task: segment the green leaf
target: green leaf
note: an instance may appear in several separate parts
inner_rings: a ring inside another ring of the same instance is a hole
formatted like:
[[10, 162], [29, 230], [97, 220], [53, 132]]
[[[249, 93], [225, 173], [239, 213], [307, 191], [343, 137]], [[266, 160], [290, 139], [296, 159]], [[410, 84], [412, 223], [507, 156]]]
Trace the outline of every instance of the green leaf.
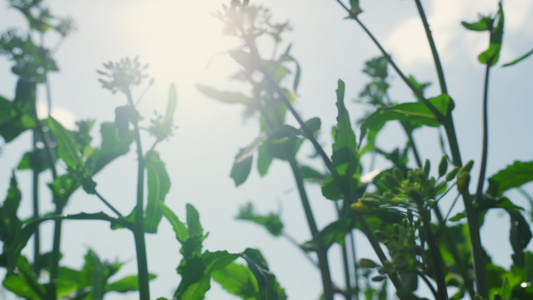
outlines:
[[54, 119], [55, 118], [50, 117], [50, 128], [56, 137], [56, 141], [58, 145], [58, 152], [59, 156], [67, 165], [67, 166], [73, 170], [79, 170], [85, 167], [85, 164], [78, 153], [78, 150], [75, 143], [74, 139], [72, 138], [73, 134], [65, 129], [61, 124]]
[[[406, 122], [415, 128], [423, 125], [433, 127], [437, 127], [442, 124], [425, 104], [421, 102], [415, 102], [413, 103], [405, 103], [378, 109], [364, 120], [361, 127], [361, 136], [360, 141], [362, 140], [368, 130], [380, 130], [386, 122], [395, 121]], [[453, 100], [446, 94], [440, 94], [442, 95], [428, 99], [429, 103], [433, 105], [443, 116], [446, 116], [453, 110], [454, 106]]]
[[487, 31], [491, 30], [492, 27], [494, 22], [494, 19], [489, 16], [480, 16], [480, 18], [477, 22], [469, 23], [464, 21], [460, 23], [466, 28], [466, 29], [474, 31]]
[[520, 267], [524, 267], [524, 249], [526, 248], [532, 237], [532, 233], [530, 227], [528, 223], [520, 213], [521, 212], [511, 211], [509, 212], [511, 219], [510, 240], [514, 253], [512, 257], [514, 264]]
[[243, 299], [250, 300], [259, 300], [259, 292], [257, 282], [253, 274], [248, 267], [235, 263], [231, 263], [225, 267], [215, 271], [212, 274], [213, 279], [219, 283], [226, 291]]
[[161, 205], [161, 206], [163, 213], [165, 217], [170, 223], [176, 235], [176, 239], [182, 244], [188, 240], [189, 238], [189, 233], [184, 223], [182, 223], [179, 219], [170, 208], [169, 208], [164, 204]]
[[355, 135], [351, 126], [351, 120], [347, 110], [344, 104], [344, 98], [345, 86], [343, 80], [338, 80], [338, 87], [336, 92], [337, 96], [337, 100], [336, 104], [338, 112], [337, 121], [337, 125], [333, 131], [334, 138], [332, 158], [332, 164], [339, 176], [338, 180], [330, 179], [325, 182], [322, 188], [322, 192], [325, 197], [331, 200], [337, 200], [339, 195], [330, 192], [336, 189], [330, 185], [336, 184], [342, 192], [352, 193], [353, 190], [358, 184], [355, 178], [359, 167], [359, 159], [356, 150], [357, 147]]
[[277, 237], [281, 235], [283, 230], [283, 223], [281, 222], [280, 215], [275, 213], [270, 213], [267, 215], [260, 215], [255, 213], [254, 208], [251, 202], [241, 208], [239, 213], [236, 219], [250, 221], [262, 226], [266, 229], [273, 235]]
[[[136, 291], [139, 289], [138, 282], [138, 276], [136, 275], [130, 275], [132, 276], [127, 276], [121, 279], [109, 284], [105, 287], [106, 292], [112, 291], [122, 293], [124, 293], [132, 291]], [[153, 274], [149, 274], [149, 280], [155, 279], [157, 277]]]
[[252, 272], [256, 278], [259, 290], [260, 299], [276, 300], [280, 300], [287, 299], [284, 289], [280, 286], [274, 274], [271, 273], [265, 260], [259, 251], [254, 249], [247, 248], [242, 254], [242, 257], [246, 260], [249, 267]]
[[186, 299], [197, 300], [204, 299], [205, 294], [210, 287], [211, 272], [224, 268], [240, 256], [237, 254], [231, 254], [226, 251], [211, 252], [207, 251], [198, 256], [190, 257], [184, 259], [178, 268], [178, 273], [181, 275], [182, 279], [179, 286], [174, 295], [174, 298], [179, 299]]
[[4, 137], [5, 142], [9, 142], [13, 140], [26, 130], [34, 128], [36, 126], [36, 122], [33, 116], [35, 108], [36, 88], [36, 84], [35, 82], [23, 79], [19, 79], [17, 83], [15, 100], [12, 102], [1, 96], [0, 97], [0, 135]]
[[490, 41], [489, 48], [478, 56], [479, 62], [483, 64], [490, 64], [488, 65], [493, 66], [498, 62], [502, 43], [504, 26], [504, 16], [503, 7], [501, 1], [499, 3], [499, 7], [497, 15], [498, 19], [498, 22], [495, 28], [491, 28], [490, 35]]
[[220, 91], [216, 89], [206, 85], [200, 84], [195, 85], [199, 91], [206, 96], [224, 103], [234, 104], [238, 103], [239, 104], [250, 104], [254, 102], [253, 99], [246, 96], [238, 92]]
[[8, 272], [3, 282], [4, 287], [19, 297], [26, 299], [35, 300], [45, 299], [45, 288], [40, 284], [34, 276], [30, 265], [27, 260], [24, 256], [19, 256], [17, 264], [17, 275], [13, 272]]
[[513, 164], [508, 166], [494, 175], [489, 178], [489, 187], [486, 193], [496, 196], [500, 196], [506, 191], [513, 188], [519, 187], [524, 184], [533, 181], [533, 161], [525, 162], [519, 161], [515, 161]]
[[170, 179], [166, 170], [164, 162], [159, 157], [159, 153], [152, 150], [147, 153], [145, 159], [145, 165], [147, 172], [148, 194], [148, 198], [145, 215], [145, 231], [149, 233], [157, 233], [157, 228], [163, 216], [163, 212], [161, 207], [170, 188]]
[[325, 181], [327, 177], [327, 176], [319, 171], [309, 166], [303, 165], [300, 166], [300, 171], [303, 179], [308, 181], [321, 183]]
[[203, 234], [203, 229], [200, 223], [199, 217], [199, 213], [198, 212], [193, 205], [187, 203], [186, 208], [186, 214], [188, 230], [190, 236], [202, 236]]
[[533, 48], [532, 50], [528, 52], [522, 56], [517, 59], [514, 60], [510, 62], [503, 65], [503, 67], [506, 67], [514, 65], [529, 57], [532, 53], [533, 55]]
[[262, 145], [266, 138], [266, 134], [262, 134], [251, 143], [251, 144], [244, 148], [240, 149], [238, 154], [235, 157], [234, 163], [231, 171], [230, 176], [234, 181], [236, 186], [238, 186], [245, 182], [250, 172], [253, 159], [253, 155], [256, 150]]
[[359, 0], [350, 0], [350, 11], [351, 15], [356, 16], [363, 11], [360, 7]]

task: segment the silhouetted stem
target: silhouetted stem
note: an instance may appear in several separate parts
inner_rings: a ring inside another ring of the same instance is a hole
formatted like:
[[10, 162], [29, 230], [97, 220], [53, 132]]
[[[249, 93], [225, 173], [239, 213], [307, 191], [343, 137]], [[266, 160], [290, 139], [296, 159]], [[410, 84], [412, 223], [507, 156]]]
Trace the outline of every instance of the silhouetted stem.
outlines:
[[[143, 154], [139, 128], [138, 124], [137, 115], [132, 120], [134, 128], [138, 162], [137, 185], [137, 191], [135, 213], [135, 226], [133, 231], [135, 243], [137, 261], [139, 292], [140, 300], [150, 300], [149, 281], [145, 240], [144, 231], [144, 205], [143, 201], [144, 193], [144, 174], [145, 164]], [[135, 110], [134, 104], [129, 89], [126, 93], [131, 109]]]
[[289, 158], [289, 162], [297, 187], [306, 218], [308, 223], [317, 252], [318, 260], [324, 291], [324, 299], [329, 300], [333, 300], [334, 292], [329, 267], [327, 253], [327, 249], [319, 235], [319, 232], [315, 220], [305, 188], [302, 175], [301, 174], [299, 166], [294, 156]]
[[483, 187], [485, 179], [486, 168], [488, 155], [488, 90], [490, 70], [490, 61], [486, 67], [484, 85], [483, 106], [482, 110], [483, 118], [483, 128], [482, 147], [481, 164], [476, 193], [475, 202], [479, 201], [482, 195], [483, 191]]
[[425, 14], [422, 6], [420, 0], [415, 0], [420, 17], [424, 26], [424, 28], [431, 50], [438, 76], [440, 86], [442, 94], [448, 94], [442, 66], [431, 31]]
[[110, 209], [119, 217], [123, 217], [123, 215], [112, 205], [96, 191], [95, 190], [95, 195]]

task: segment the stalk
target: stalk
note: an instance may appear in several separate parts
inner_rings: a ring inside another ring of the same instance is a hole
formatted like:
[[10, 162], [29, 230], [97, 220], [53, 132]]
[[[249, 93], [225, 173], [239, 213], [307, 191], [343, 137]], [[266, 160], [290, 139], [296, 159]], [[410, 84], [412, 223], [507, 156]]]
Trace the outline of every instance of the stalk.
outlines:
[[428, 210], [426, 210], [423, 204], [424, 200], [418, 197], [413, 197], [417, 204], [420, 215], [422, 219], [423, 224], [423, 228], [426, 233], [427, 241], [432, 259], [433, 265], [435, 269], [435, 276], [437, 285], [437, 289], [438, 299], [443, 300], [447, 300], [448, 298], [447, 289], [444, 271], [444, 265], [442, 257], [434, 234], [431, 228], [431, 217]]
[[442, 66], [435, 44], [425, 13], [421, 4], [420, 0], [415, 0], [419, 14], [423, 24], [424, 28], [431, 50], [433, 59], [434, 59], [436, 69], [442, 94], [448, 94]]
[[[136, 220], [133, 232], [135, 243], [137, 261], [139, 293], [140, 300], [150, 300], [149, 281], [147, 258], [144, 231], [144, 205], [143, 201], [144, 191], [144, 174], [145, 164], [143, 154], [139, 127], [137, 118], [133, 118], [132, 121], [134, 128], [136, 146], [138, 162], [137, 183], [137, 191], [135, 213]], [[126, 90], [126, 96], [131, 108], [135, 109], [132, 97], [130, 91]]]
[[490, 70], [490, 66], [491, 62], [489, 61], [487, 64], [485, 72], [484, 88], [483, 103], [483, 140], [481, 163], [475, 200], [476, 202], [480, 199], [482, 195], [485, 178], [486, 169], [488, 153], [488, 89]]
[[[39, 173], [34, 167], [32, 170], [33, 175], [32, 182], [32, 189], [33, 193], [32, 197], [33, 203], [33, 219], [37, 219], [40, 215], [39, 208]], [[40, 273], [40, 269], [38, 261], [40, 260], [40, 229], [41, 228], [37, 227], [34, 234], [34, 262], [33, 269], [35, 274], [37, 275]], [[35, 154], [37, 149], [36, 147], [37, 134], [34, 130], [33, 135], [33, 150]]]
[[319, 232], [315, 220], [305, 188], [299, 166], [294, 156], [289, 157], [289, 162], [295, 180], [305, 214], [312, 236], [314, 243], [317, 248], [318, 264], [320, 269], [323, 287], [324, 289], [324, 299], [329, 300], [333, 300], [334, 291], [331, 279], [327, 254], [327, 249], [319, 235]]

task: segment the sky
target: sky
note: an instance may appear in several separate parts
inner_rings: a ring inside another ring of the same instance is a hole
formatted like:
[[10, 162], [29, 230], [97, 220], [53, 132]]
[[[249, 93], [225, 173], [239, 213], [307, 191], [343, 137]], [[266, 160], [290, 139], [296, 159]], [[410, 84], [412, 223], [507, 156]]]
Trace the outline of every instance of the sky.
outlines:
[[[254, 169], [246, 183], [236, 189], [229, 175], [234, 156], [257, 136], [259, 130], [255, 120], [242, 121], [242, 107], [221, 104], [200, 94], [194, 86], [200, 82], [222, 89], [237, 90], [242, 87], [228, 79], [238, 68], [226, 53], [239, 45], [237, 41], [222, 35], [222, 25], [210, 14], [231, 1], [158, 0], [72, 1], [49, 1], [52, 13], [75, 19], [77, 30], [63, 42], [55, 58], [61, 71], [49, 76], [53, 105], [52, 115], [69, 128], [79, 119], [97, 119], [95, 134], [101, 122], [114, 120], [114, 107], [125, 104], [125, 99], [101, 88], [96, 71], [105, 62], [138, 56], [141, 62], [150, 64], [147, 72], [156, 80], [139, 105], [139, 110], [147, 117], [165, 108], [169, 84], [177, 84], [178, 100], [175, 123], [178, 127], [171, 139], [161, 144], [159, 150], [171, 178], [171, 188], [165, 203], [183, 219], [186, 202], [199, 209], [202, 224], [209, 235], [205, 242], [206, 249], [240, 252], [249, 247], [260, 249], [291, 299], [318, 299], [320, 291], [319, 272], [287, 240], [271, 237], [265, 230], [249, 223], [233, 220], [240, 207], [251, 200], [260, 214], [281, 210], [286, 231], [303, 243], [310, 236], [288, 165], [278, 161], [273, 163], [268, 175], [262, 179]], [[293, 30], [285, 36], [285, 46], [292, 42], [292, 53], [302, 67], [301, 85], [295, 106], [304, 118], [321, 117], [322, 123], [321, 142], [330, 150], [331, 139], [328, 133], [336, 120], [335, 93], [338, 78], [346, 82], [346, 101], [352, 120], [362, 116], [366, 108], [352, 102], [367, 81], [361, 72], [365, 60], [381, 54], [355, 22], [345, 19], [346, 14], [336, 1], [273, 0], [252, 2], [269, 7], [275, 21], [290, 20]], [[488, 46], [488, 34], [466, 31], [459, 22], [477, 20], [478, 13], [487, 14], [496, 12], [497, 0], [448, 1], [422, 1], [443, 63], [450, 94], [456, 104], [454, 115], [463, 160], [479, 160], [481, 153], [481, 107], [484, 67], [477, 62], [477, 55]], [[489, 117], [490, 122], [488, 176], [517, 160], [533, 161], [532, 143], [533, 111], [532, 58], [507, 69], [495, 66], [490, 78]], [[426, 95], [437, 96], [439, 91], [430, 51], [414, 2], [405, 0], [360, 1], [364, 11], [360, 18], [382, 43], [403, 71], [422, 81], [433, 82]], [[103, 259], [128, 261], [121, 274], [126, 275], [136, 272], [132, 235], [125, 231], [110, 231], [106, 223], [70, 221], [63, 234], [63, 264], [79, 268], [88, 248], [94, 249]], [[179, 246], [168, 223], [162, 220], [158, 234], [147, 236], [149, 269], [159, 277], [151, 283], [152, 297], [170, 296], [179, 283], [175, 268], [179, 262]], [[533, 38], [533, 2], [528, 0], [506, 0], [503, 5], [506, 16], [505, 33], [500, 62], [508, 62], [531, 50]], [[114, 162], [95, 177], [99, 191], [122, 212], [130, 212], [135, 195], [135, 159], [132, 146], [130, 153]], [[482, 231], [483, 242], [496, 263], [506, 266], [510, 263], [510, 247], [501, 241], [508, 238], [507, 219], [503, 214], [491, 214]], [[3, 148], [0, 158], [0, 191], [5, 191], [12, 168], [17, 166], [21, 152], [31, 148], [31, 135], [25, 134]], [[309, 185], [308, 189], [319, 227], [324, 227], [335, 218], [332, 203], [321, 196], [319, 187]], [[434, 128], [415, 132], [422, 155], [437, 164], [441, 156]], [[97, 199], [78, 191], [70, 201], [65, 213], [108, 211]], [[9, 62], [0, 57], [0, 94], [8, 98], [13, 97], [16, 78], [9, 73]], [[24, 29], [25, 23], [16, 11], [8, 8], [5, 0], [0, 6], [0, 31], [14, 26]], [[30, 217], [30, 173], [18, 171], [17, 175], [25, 198], [19, 212], [20, 217]], [[403, 135], [392, 126], [388, 126], [377, 142], [388, 150], [404, 143]], [[412, 95], [390, 69], [393, 76], [391, 96], [397, 102], [413, 101]], [[338, 248], [331, 248], [330, 253], [335, 282], [343, 282]], [[207, 299], [235, 299], [213, 284]], [[373, 257], [365, 241], [358, 239], [359, 257]], [[110, 294], [107, 299], [131, 299], [132, 295]], [[41, 88], [38, 99], [44, 113], [45, 95]], [[513, 197], [529, 211], [529, 207], [516, 192]], [[43, 211], [50, 211], [54, 208], [44, 200]], [[51, 230], [51, 224], [44, 224], [43, 234]], [[301, 159], [311, 152], [306, 144]], [[52, 36], [47, 42], [52, 46], [57, 39]], [[140, 95], [143, 89], [136, 89], [133, 95]], [[48, 194], [43, 183], [41, 195]], [[377, 167], [387, 168], [382, 161]], [[478, 173], [476, 164], [472, 174]]]

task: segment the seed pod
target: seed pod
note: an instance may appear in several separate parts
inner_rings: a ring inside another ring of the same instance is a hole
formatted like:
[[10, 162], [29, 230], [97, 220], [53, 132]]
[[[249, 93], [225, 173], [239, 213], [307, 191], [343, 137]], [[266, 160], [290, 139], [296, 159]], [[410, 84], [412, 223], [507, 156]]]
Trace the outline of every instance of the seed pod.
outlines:
[[430, 161], [428, 160], [426, 160], [423, 168], [423, 172], [426, 178], [427, 177], [429, 176], [430, 168]]
[[382, 275], [378, 275], [371, 278], [371, 280], [375, 282], [379, 282], [383, 281], [387, 279], [387, 277]]
[[446, 177], [446, 181], [450, 181], [454, 179], [457, 174], [459, 170], [459, 168], [458, 167], [454, 167], [449, 173], [447, 173]]
[[375, 262], [369, 259], [363, 258], [359, 260], [359, 264], [364, 267], [371, 268], [375, 268], [380, 266]]
[[447, 156], [445, 155], [444, 155], [441, 160], [439, 164], [439, 177], [443, 177], [447, 170], [448, 164]]

